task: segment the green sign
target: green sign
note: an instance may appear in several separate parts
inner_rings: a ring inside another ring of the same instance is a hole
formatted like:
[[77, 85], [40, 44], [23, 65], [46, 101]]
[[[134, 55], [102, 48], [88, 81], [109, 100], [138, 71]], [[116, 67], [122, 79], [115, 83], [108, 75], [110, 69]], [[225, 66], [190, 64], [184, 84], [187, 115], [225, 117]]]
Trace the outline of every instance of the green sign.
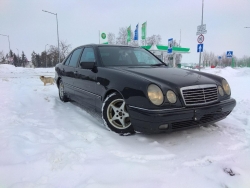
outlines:
[[102, 33], [101, 36], [102, 39], [106, 39], [106, 34], [104, 33]]
[[131, 41], [131, 27], [130, 25], [127, 29], [127, 42]]
[[140, 38], [145, 39], [146, 39], [146, 23], [145, 21], [142, 25], [142, 37]]

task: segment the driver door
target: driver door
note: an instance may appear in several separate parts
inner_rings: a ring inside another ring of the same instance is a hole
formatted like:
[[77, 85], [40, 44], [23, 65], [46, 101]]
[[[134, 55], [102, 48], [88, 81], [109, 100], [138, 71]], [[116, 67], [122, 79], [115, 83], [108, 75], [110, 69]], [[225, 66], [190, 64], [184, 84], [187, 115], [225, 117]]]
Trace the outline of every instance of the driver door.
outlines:
[[78, 67], [75, 70], [75, 85], [74, 83], [77, 100], [77, 101], [83, 104], [84, 105], [89, 105], [93, 107], [95, 106], [96, 98], [100, 97], [96, 94], [96, 88], [97, 84], [96, 77], [97, 72], [93, 70], [81, 68], [80, 63], [95, 62], [96, 62], [96, 58], [93, 47], [85, 47], [81, 56]]

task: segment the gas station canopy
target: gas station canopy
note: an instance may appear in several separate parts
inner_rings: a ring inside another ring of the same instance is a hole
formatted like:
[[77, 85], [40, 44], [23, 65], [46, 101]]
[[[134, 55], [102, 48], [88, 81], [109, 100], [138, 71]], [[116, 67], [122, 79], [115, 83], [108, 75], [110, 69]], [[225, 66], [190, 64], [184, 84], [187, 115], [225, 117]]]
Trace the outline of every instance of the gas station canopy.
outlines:
[[[155, 44], [153, 45], [145, 46], [141, 46], [141, 47], [150, 51], [156, 52], [155, 53], [155, 55], [158, 51], [159, 55], [163, 52], [166, 52], [167, 54], [168, 46], [159, 45], [155, 45]], [[190, 52], [190, 48], [174, 47], [172, 49], [172, 53], [180, 54], [181, 53], [190, 53], [189, 50]]]
[[[191, 53], [189, 52], [190, 48], [186, 48], [176, 47], [172, 47], [172, 53], [170, 54], [168, 52], [168, 46], [158, 45], [154, 45], [156, 44], [149, 46], [141, 46], [141, 47], [150, 51], [159, 58], [163, 61], [166, 62], [165, 57], [171, 55], [172, 56], [172, 60], [173, 60], [171, 64], [172, 67], [176, 67], [176, 56], [178, 54]], [[177, 66], [179, 67], [181, 66], [180, 62]]]

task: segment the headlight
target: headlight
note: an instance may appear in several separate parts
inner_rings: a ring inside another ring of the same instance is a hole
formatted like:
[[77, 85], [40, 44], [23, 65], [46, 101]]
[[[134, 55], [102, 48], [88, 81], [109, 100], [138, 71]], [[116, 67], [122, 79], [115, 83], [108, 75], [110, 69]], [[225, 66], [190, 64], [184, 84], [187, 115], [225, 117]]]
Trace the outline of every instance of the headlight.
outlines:
[[224, 79], [222, 81], [222, 85], [224, 90], [227, 95], [230, 95], [231, 94], [231, 90], [229, 85], [227, 81]]
[[220, 95], [223, 96], [224, 96], [224, 92], [221, 86], [218, 86], [218, 90]]
[[175, 93], [173, 91], [169, 90], [167, 93], [167, 98], [170, 103], [175, 103], [177, 99]]
[[151, 102], [156, 105], [161, 105], [163, 102], [163, 94], [161, 90], [157, 85], [151, 84], [150, 86], [149, 84], [148, 91], [148, 96]]

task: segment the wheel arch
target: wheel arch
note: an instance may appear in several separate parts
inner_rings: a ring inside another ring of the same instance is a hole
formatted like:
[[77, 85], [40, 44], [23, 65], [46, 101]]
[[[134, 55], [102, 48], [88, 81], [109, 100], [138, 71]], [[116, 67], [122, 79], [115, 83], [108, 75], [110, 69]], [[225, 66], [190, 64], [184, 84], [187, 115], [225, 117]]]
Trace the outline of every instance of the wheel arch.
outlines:
[[105, 94], [103, 98], [103, 103], [107, 97], [111, 94], [113, 93], [117, 93], [124, 99], [123, 95], [122, 94], [122, 93], [115, 89], [112, 89], [108, 90]]
[[60, 78], [59, 76], [56, 82], [57, 87], [59, 88], [59, 81], [61, 80], [61, 76]]

